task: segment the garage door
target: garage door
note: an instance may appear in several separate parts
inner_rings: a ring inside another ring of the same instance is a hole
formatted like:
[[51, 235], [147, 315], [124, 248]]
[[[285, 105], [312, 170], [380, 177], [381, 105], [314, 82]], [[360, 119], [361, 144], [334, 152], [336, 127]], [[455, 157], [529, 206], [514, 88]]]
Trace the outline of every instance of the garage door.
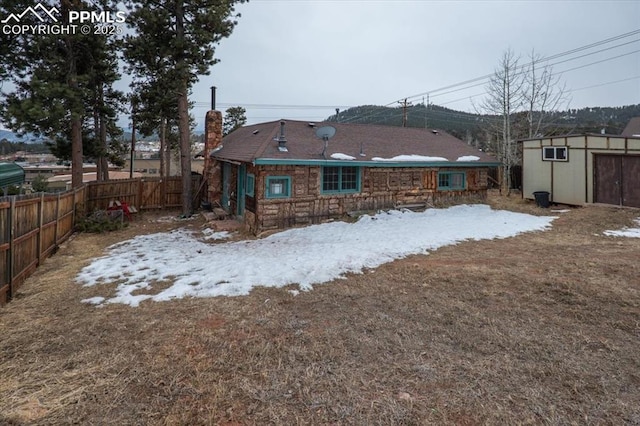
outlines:
[[640, 207], [640, 156], [608, 155], [596, 155], [594, 173], [595, 189], [594, 202], [634, 207]]

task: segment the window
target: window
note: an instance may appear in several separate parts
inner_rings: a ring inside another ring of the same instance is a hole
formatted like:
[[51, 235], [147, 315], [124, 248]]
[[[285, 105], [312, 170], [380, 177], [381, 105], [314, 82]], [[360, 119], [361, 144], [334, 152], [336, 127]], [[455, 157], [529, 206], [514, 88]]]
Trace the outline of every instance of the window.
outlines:
[[568, 161], [568, 154], [567, 147], [563, 146], [553, 147], [546, 146], [548, 147], [543, 147], [543, 161]]
[[358, 192], [360, 185], [360, 172], [359, 167], [353, 166], [346, 166], [340, 167], [332, 166], [322, 167], [322, 193], [343, 193]]
[[246, 187], [245, 191], [247, 196], [254, 197], [255, 189], [255, 176], [252, 174], [247, 174], [246, 177]]
[[461, 190], [465, 189], [465, 182], [466, 174], [463, 172], [439, 172], [438, 177], [438, 190]]
[[266, 180], [266, 198], [286, 198], [290, 197], [291, 193], [291, 178], [288, 176], [269, 176]]

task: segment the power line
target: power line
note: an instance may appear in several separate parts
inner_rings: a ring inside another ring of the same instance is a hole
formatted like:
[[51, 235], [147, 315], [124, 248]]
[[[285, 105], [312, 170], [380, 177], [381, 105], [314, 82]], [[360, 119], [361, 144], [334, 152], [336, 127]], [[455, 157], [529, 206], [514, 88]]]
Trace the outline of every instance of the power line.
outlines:
[[[478, 77], [411, 96], [385, 105], [386, 108], [396, 103], [405, 104], [403, 111], [403, 123], [406, 123], [406, 109], [410, 99], [427, 96], [433, 97], [446, 95], [463, 91], [486, 84], [486, 80], [490, 78], [495, 74], [490, 74]], [[252, 109], [277, 109], [314, 110], [334, 110], [335, 108], [346, 109], [354, 108], [354, 106], [344, 105], [308, 105], [282, 104], [234, 103], [219, 103], [219, 107], [226, 108], [234, 106], [240, 106]], [[534, 63], [547, 62], [632, 36], [640, 34], [640, 29], [612, 37], [539, 59], [517, 67], [522, 70]], [[552, 66], [572, 61], [627, 45], [639, 42], [640, 38], [595, 51], [546, 65]], [[640, 49], [627, 53], [582, 65], [552, 74], [557, 75], [638, 53]], [[389, 113], [388, 109], [384, 108], [378, 111], [370, 111], [358, 116], [353, 116], [343, 120], [343, 122], [350, 122], [372, 118]], [[444, 102], [439, 102], [440, 106], [453, 103], [487, 94], [483, 92]], [[638, 77], [632, 77], [627, 79], [590, 86], [594, 87], [632, 80]], [[194, 107], [206, 107], [210, 105], [206, 102], [194, 102]], [[303, 119], [317, 120], [317, 117], [311, 118], [306, 115]], [[251, 116], [251, 118], [282, 118], [280, 117], [259, 117]], [[439, 114], [452, 114], [442, 111], [438, 111]], [[569, 92], [586, 89], [586, 88], [567, 91]], [[393, 117], [397, 116], [401, 112], [397, 112]]]
[[[616, 36], [573, 49], [546, 57], [544, 57], [537, 61], [533, 61], [527, 64], [522, 65], [518, 68], [524, 68], [536, 62], [545, 62], [562, 57], [608, 43], [628, 37], [640, 34], [640, 29]], [[481, 81], [491, 78], [495, 73], [490, 74], [468, 80], [439, 88], [407, 97], [409, 99], [417, 98], [426, 95], [437, 96], [434, 93]], [[384, 106], [391, 105], [402, 100], [402, 99], [390, 103]], [[620, 46], [614, 46], [605, 50], [609, 50]], [[630, 43], [625, 43], [621, 45], [629, 44]], [[477, 85], [469, 86], [474, 87]]]

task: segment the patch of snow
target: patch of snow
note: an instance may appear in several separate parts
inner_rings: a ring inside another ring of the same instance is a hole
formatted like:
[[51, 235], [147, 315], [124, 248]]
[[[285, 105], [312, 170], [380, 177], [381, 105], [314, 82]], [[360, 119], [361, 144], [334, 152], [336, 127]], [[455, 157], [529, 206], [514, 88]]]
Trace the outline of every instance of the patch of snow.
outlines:
[[566, 213], [572, 211], [569, 209], [551, 209], [550, 211], [554, 213]]
[[476, 161], [480, 160], [480, 157], [471, 155], [467, 155], [469, 156], [464, 156], [458, 157], [456, 161], [459, 162], [467, 162]]
[[640, 217], [634, 220], [638, 225], [638, 227], [634, 228], [625, 227], [620, 230], [607, 230], [602, 233], [608, 236], [623, 237], [640, 238]]
[[414, 161], [418, 162], [422, 161], [429, 162], [433, 162], [450, 161], [446, 158], [442, 157], [434, 157], [411, 154], [409, 155], [400, 155], [390, 158], [373, 157], [371, 161], [396, 161], [401, 162], [405, 161], [410, 162]]
[[193, 215], [189, 217], [173, 216], [165, 216], [155, 219], [154, 222], [159, 223], [166, 223], [179, 222], [193, 220], [197, 217]]
[[[77, 281], [86, 286], [97, 286], [115, 282], [119, 283], [114, 294], [105, 296], [101, 303], [119, 303], [137, 306], [142, 300], [164, 301], [186, 297], [245, 296], [256, 286], [279, 287], [295, 284], [302, 290], [311, 290], [314, 285], [342, 278], [349, 273], [359, 273], [413, 254], [425, 254], [440, 247], [470, 240], [505, 238], [525, 232], [547, 230], [555, 217], [543, 217], [492, 209], [486, 205], [462, 205], [444, 209], [430, 209], [420, 212], [394, 210], [373, 215], [363, 215], [355, 224], [339, 221], [286, 230], [262, 239], [210, 244], [196, 239], [196, 233], [182, 229], [161, 233], [142, 235], [109, 247], [105, 256], [95, 259], [78, 274]], [[173, 283], [170, 287], [157, 291], [153, 289], [154, 282]], [[92, 298], [92, 303], [100, 303], [98, 298]]]
[[347, 155], [348, 154], [339, 153], [335, 153], [331, 155], [331, 159], [332, 158], [339, 160], [355, 160], [355, 157]]
[[105, 298], [103, 297], [98, 296], [94, 297], [81, 300], [81, 302], [86, 303], [97, 305], [98, 305], [105, 301]]
[[205, 228], [202, 232], [204, 235], [204, 239], [207, 240], [216, 240], [227, 239], [231, 237], [231, 233], [227, 231], [222, 231], [216, 232], [209, 228]]

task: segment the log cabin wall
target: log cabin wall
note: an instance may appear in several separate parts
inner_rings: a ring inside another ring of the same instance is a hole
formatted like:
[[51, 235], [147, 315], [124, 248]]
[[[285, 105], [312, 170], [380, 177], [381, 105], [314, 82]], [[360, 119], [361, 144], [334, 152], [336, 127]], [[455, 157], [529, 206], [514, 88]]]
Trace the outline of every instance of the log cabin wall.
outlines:
[[[247, 165], [247, 172], [255, 175], [255, 186], [254, 197], [247, 197], [244, 217], [245, 225], [254, 234], [269, 230], [285, 228], [297, 225], [311, 224], [357, 212], [373, 211], [411, 206], [438, 207], [486, 200], [487, 184], [487, 169], [482, 167], [474, 168], [464, 168], [360, 167], [360, 191], [355, 193], [321, 194], [321, 166], [276, 165], [260, 166]], [[267, 176], [289, 176], [291, 180], [291, 197], [272, 199], [265, 196]], [[438, 190], [438, 173], [442, 171], [465, 172], [465, 190]]]

